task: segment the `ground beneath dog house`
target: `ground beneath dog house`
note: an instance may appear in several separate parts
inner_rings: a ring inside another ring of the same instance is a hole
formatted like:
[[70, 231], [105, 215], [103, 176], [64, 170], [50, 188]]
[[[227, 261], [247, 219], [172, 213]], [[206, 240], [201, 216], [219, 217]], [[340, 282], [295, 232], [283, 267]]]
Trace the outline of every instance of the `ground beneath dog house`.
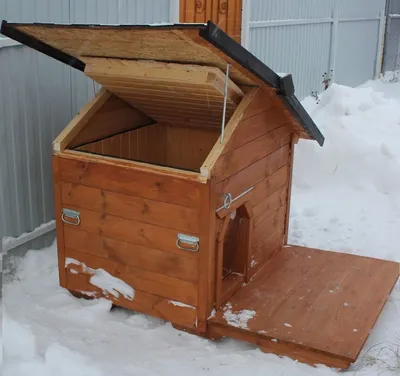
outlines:
[[[313, 368], [289, 359], [263, 353], [253, 346], [229, 339], [216, 343], [174, 330], [170, 324], [147, 316], [117, 309], [110, 311], [110, 303], [104, 300], [86, 301], [75, 299], [58, 285], [56, 249], [55, 245], [40, 251], [32, 251], [19, 261], [15, 275], [7, 277], [3, 292], [3, 375], [58, 376], [153, 375], [313, 375], [336, 375], [336, 371], [323, 366]], [[400, 223], [400, 83], [385, 83], [373, 80], [356, 89], [334, 85], [322, 95], [318, 104], [314, 98], [308, 98], [303, 102], [316, 123], [320, 126], [326, 138], [325, 146], [321, 148], [309, 141], [300, 141], [297, 147], [294, 180], [289, 243], [323, 249], [338, 250], [353, 254], [400, 261], [399, 231]], [[356, 375], [400, 374], [400, 288], [398, 284], [389, 299], [357, 362], [343, 374]]]

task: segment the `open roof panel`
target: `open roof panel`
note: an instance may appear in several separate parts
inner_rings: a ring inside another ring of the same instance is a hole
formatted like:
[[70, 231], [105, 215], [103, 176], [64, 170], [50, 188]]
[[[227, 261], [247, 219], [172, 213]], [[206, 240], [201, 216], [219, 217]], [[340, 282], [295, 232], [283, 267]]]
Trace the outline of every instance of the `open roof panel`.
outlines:
[[259, 86], [266, 86], [275, 90], [295, 119], [310, 137], [322, 145], [324, 141], [324, 137], [308, 114], [294, 95], [294, 89], [291, 75], [281, 77], [225, 33], [216, 25], [211, 22], [204, 24], [146, 25], [87, 25], [35, 24], [9, 23], [3, 20], [0, 33], [84, 72], [88, 59], [95, 57], [135, 60], [152, 60], [162, 62], [196, 64], [216, 67], [225, 72], [227, 63], [231, 65], [230, 78], [236, 85]]

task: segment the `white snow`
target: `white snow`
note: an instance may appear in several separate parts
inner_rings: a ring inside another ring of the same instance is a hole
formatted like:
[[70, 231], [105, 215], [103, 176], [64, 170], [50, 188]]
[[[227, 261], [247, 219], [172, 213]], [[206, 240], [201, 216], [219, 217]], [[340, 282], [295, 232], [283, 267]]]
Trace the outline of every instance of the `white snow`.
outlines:
[[256, 312], [252, 310], [242, 310], [233, 312], [232, 310], [232, 306], [229, 302], [228, 304], [227, 302], [224, 314], [224, 318], [229, 325], [240, 328], [244, 329], [248, 329], [248, 321], [256, 316]]
[[185, 308], [196, 309], [195, 307], [178, 301], [169, 300], [169, 303], [175, 306], [181, 307]]
[[[66, 258], [65, 267], [72, 265], [70, 264], [81, 266], [84, 272], [91, 275], [90, 279], [90, 283], [95, 286], [99, 288], [104, 292], [111, 294], [118, 299], [121, 293], [125, 298], [130, 300], [134, 300], [135, 292], [133, 288], [125, 282], [120, 279], [113, 276], [103, 269], [94, 269], [89, 267], [85, 264], [79, 261], [72, 258]], [[74, 269], [70, 269], [74, 274], [78, 272]]]
[[[3, 334], [4, 354], [2, 376], [70, 376], [193, 375], [274, 375], [313, 376], [345, 375], [370, 376], [379, 374], [392, 375], [387, 369], [396, 365], [395, 352], [400, 344], [400, 285], [396, 286], [358, 360], [347, 372], [339, 373], [326, 367], [313, 368], [289, 359], [263, 353], [253, 346], [229, 338], [217, 343], [174, 330], [170, 324], [144, 315], [117, 309], [110, 311], [111, 303], [104, 299], [88, 301], [76, 299], [58, 285], [56, 245], [47, 249], [29, 252], [21, 261], [15, 277], [7, 279], [3, 291], [3, 303], [6, 315]], [[318, 106], [313, 98], [308, 98], [303, 102], [327, 138], [322, 149], [315, 142], [301, 140], [297, 146], [294, 179], [290, 239], [292, 243], [399, 261], [400, 195], [400, 83], [386, 83], [373, 81], [354, 89], [335, 85], [322, 95]], [[251, 311], [243, 315], [245, 321], [251, 319]]]
[[290, 328], [292, 328], [292, 325], [288, 323], [284, 323], [284, 326]]

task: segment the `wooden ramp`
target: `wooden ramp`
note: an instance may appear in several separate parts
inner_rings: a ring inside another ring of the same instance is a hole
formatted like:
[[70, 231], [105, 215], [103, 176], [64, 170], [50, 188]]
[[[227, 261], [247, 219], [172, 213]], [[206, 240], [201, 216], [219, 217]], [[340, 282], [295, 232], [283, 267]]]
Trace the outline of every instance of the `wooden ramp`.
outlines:
[[398, 263], [351, 255], [292, 246], [284, 248], [257, 274], [255, 278], [235, 294], [209, 321], [210, 337], [217, 338], [227, 336], [257, 344], [264, 351], [290, 357], [309, 364], [325, 364], [332, 367], [344, 369], [354, 362], [363, 346], [398, 278], [399, 268]]

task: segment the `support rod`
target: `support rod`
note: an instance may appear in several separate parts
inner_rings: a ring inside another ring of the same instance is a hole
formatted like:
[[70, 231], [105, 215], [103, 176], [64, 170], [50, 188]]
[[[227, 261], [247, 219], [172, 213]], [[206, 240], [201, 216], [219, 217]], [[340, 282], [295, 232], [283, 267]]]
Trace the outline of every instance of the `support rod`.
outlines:
[[226, 114], [227, 98], [228, 92], [229, 74], [230, 64], [227, 64], [225, 80], [224, 98], [223, 111], [222, 119], [221, 136], [221, 144], [223, 143], [224, 139], [225, 124], [226, 118]]

